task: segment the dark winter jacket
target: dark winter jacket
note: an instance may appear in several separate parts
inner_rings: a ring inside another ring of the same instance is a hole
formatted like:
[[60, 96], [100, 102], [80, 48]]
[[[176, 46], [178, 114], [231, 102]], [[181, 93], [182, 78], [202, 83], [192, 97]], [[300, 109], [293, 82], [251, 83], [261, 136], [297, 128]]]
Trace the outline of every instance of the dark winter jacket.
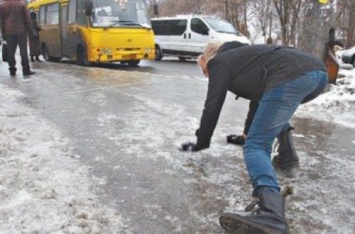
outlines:
[[41, 28], [38, 24], [37, 19], [32, 19], [32, 23], [34, 32], [33, 36], [35, 37], [39, 37], [39, 31], [41, 31]]
[[27, 7], [25, 2], [20, 0], [4, 0], [0, 5], [0, 15], [1, 31], [2, 35], [20, 35], [29, 33], [32, 37], [33, 31], [32, 26], [30, 18]]
[[265, 92], [276, 86], [287, 82], [313, 70], [321, 70], [326, 71], [326, 67], [320, 59], [316, 58], [309, 54], [294, 48], [268, 45], [253, 45], [249, 46], [244, 46], [234, 49], [229, 49], [221, 51], [208, 62], [209, 81], [207, 97], [206, 99], [198, 133], [197, 148], [202, 149], [209, 147], [211, 138], [219, 117], [227, 92], [227, 90], [237, 95], [250, 100], [259, 100]]

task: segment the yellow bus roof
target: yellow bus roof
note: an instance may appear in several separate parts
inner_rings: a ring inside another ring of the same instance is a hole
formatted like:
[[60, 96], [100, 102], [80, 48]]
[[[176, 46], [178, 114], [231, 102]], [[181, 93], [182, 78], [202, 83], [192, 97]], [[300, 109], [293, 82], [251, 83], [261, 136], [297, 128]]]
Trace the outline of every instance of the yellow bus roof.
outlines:
[[68, 0], [36, 0], [27, 4], [28, 8], [37, 8], [43, 5], [54, 3], [59, 2], [57, 3], [68, 2]]

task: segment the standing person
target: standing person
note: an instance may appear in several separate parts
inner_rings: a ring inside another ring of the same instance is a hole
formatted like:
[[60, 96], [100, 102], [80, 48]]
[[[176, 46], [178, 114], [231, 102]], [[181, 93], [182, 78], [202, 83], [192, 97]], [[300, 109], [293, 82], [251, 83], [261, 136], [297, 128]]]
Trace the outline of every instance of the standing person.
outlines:
[[10, 75], [12, 76], [16, 75], [16, 64], [15, 55], [17, 46], [19, 46], [21, 58], [22, 71], [24, 76], [28, 76], [36, 73], [30, 70], [29, 59], [27, 49], [27, 33], [31, 38], [33, 35], [33, 30], [30, 17], [28, 11], [25, 1], [15, 0], [4, 0], [0, 5], [0, 12], [1, 30], [3, 39], [6, 40], [8, 48], [8, 60]]
[[221, 43], [211, 42], [207, 46], [203, 54], [199, 58], [198, 63], [201, 67], [203, 72], [209, 79], [207, 96], [197, 135], [197, 143], [183, 143], [180, 149], [184, 151], [196, 151], [208, 148], [222, 108], [228, 90], [241, 97], [251, 100], [259, 100], [259, 104], [250, 127], [243, 150], [245, 164], [253, 187], [252, 196], [259, 198], [259, 208], [251, 215], [244, 216], [230, 213], [222, 214], [219, 219], [222, 228], [233, 233], [288, 233], [288, 226], [285, 216], [285, 197], [280, 194], [280, 189], [271, 160], [272, 145], [274, 138], [290, 128], [289, 120], [295, 112], [299, 105], [315, 98], [323, 91], [328, 82], [328, 76], [326, 68], [323, 62], [309, 54], [294, 48], [284, 46], [262, 45], [253, 45], [227, 50], [217, 53]]
[[42, 61], [38, 58], [41, 54], [39, 35], [39, 31], [41, 31], [41, 27], [38, 24], [37, 20], [37, 16], [35, 12], [31, 12], [30, 15], [31, 20], [34, 32], [34, 36], [29, 38], [30, 46], [30, 53], [31, 61], [34, 62], [35, 60], [39, 62], [41, 62]]

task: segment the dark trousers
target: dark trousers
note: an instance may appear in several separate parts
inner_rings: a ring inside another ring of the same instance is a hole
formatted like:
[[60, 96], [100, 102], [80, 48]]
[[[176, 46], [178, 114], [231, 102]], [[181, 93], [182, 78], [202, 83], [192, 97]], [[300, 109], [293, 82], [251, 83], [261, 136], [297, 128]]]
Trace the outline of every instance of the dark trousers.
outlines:
[[33, 57], [37, 57], [42, 54], [41, 53], [40, 42], [39, 37], [32, 37], [32, 39], [31, 37], [29, 41], [30, 43], [30, 56]]
[[15, 55], [17, 47], [18, 46], [19, 46], [21, 58], [21, 63], [23, 72], [26, 73], [30, 71], [29, 59], [28, 55], [27, 46], [27, 34], [23, 34], [19, 35], [7, 35], [6, 40], [8, 48], [8, 60], [9, 68], [10, 72], [16, 72], [16, 64]]

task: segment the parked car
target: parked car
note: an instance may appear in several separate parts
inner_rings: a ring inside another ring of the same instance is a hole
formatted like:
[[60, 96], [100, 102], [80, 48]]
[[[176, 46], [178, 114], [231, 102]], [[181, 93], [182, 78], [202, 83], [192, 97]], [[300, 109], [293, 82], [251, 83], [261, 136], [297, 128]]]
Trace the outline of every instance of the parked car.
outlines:
[[342, 54], [342, 61], [345, 63], [352, 64], [355, 68], [355, 46], [351, 48], [343, 51]]

